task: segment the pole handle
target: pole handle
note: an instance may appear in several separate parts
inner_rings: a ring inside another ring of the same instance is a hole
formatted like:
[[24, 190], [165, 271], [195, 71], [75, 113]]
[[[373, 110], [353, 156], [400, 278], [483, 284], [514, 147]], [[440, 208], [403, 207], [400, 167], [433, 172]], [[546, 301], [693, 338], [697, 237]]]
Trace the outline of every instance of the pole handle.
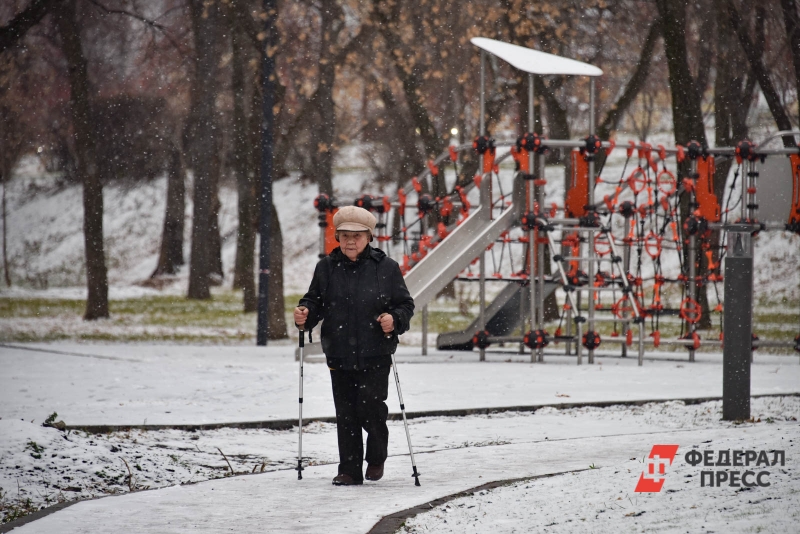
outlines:
[[[392, 337], [392, 333], [390, 332], [384, 332], [384, 338], [389, 339]], [[385, 312], [381, 314], [380, 314], [377, 320], [380, 322], [381, 318], [389, 314]]]
[[[304, 325], [298, 325], [299, 335], [299, 347], [304, 347], [304, 341], [305, 337], [304, 330]], [[306, 310], [307, 308], [303, 306], [298, 306], [298, 308], [302, 310]]]

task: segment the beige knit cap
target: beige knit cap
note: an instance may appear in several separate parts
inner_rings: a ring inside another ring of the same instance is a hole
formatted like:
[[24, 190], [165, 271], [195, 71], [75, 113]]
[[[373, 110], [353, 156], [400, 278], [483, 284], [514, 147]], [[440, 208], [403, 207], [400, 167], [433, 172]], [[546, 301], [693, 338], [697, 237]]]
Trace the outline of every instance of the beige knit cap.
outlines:
[[333, 217], [333, 224], [337, 232], [340, 231], [369, 231], [372, 236], [374, 232], [377, 221], [374, 215], [367, 210], [363, 208], [351, 205], [340, 208]]

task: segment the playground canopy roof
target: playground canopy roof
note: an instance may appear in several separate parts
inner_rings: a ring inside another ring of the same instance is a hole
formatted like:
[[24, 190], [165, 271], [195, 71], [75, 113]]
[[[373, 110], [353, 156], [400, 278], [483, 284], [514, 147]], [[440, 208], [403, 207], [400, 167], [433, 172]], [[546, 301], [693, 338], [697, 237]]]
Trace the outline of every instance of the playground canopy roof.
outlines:
[[506, 61], [519, 70], [533, 74], [548, 75], [568, 75], [601, 76], [604, 72], [593, 65], [516, 45], [482, 37], [471, 38], [472, 44]]

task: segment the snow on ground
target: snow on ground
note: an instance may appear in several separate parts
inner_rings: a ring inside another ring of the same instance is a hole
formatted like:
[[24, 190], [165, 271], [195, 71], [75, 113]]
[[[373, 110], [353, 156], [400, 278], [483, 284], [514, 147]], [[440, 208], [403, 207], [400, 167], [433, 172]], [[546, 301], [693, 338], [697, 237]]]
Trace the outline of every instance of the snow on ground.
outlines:
[[[709, 439], [689, 447], [681, 447], [673, 465], [668, 468], [665, 484], [660, 493], [632, 493], [636, 478], [644, 470], [641, 456], [576, 473], [521, 482], [456, 499], [407, 521], [398, 534], [445, 533], [467, 534], [489, 532], [500, 534], [536, 531], [553, 533], [592, 532], [751, 532], [794, 533], [800, 518], [800, 471], [797, 457], [800, 450], [800, 426], [791, 426], [748, 435], [745, 430], [731, 435], [709, 433]], [[767, 470], [769, 487], [702, 487], [699, 481], [701, 469], [685, 463], [684, 454], [690, 449], [707, 450], [783, 450], [790, 459], [784, 467], [756, 468], [756, 472]]]
[[[34, 158], [27, 158], [8, 185], [8, 246], [13, 283], [25, 289], [3, 289], [0, 295], [15, 297], [52, 295], [85, 297], [81, 194], [78, 186], [55, 187], [56, 177], [46, 174]], [[129, 288], [146, 280], [156, 265], [163, 220], [166, 180], [163, 176], [150, 182], [113, 183], [104, 188], [106, 249], [112, 298], [133, 297], [144, 293]], [[274, 196], [283, 235], [284, 251], [284, 281], [286, 294], [305, 292], [312, 274], [318, 250], [319, 236], [313, 200], [318, 194], [317, 187], [292, 175], [274, 183]], [[758, 237], [755, 276], [755, 293], [772, 302], [787, 298], [793, 302], [800, 298], [800, 237], [783, 232], [771, 232]], [[366, 167], [341, 168], [334, 174], [335, 196], [345, 202], [365, 193], [376, 195], [394, 194], [394, 185], [379, 186], [373, 183], [373, 173]], [[224, 184], [220, 189], [220, 229], [223, 240], [223, 264], [228, 285], [232, 280], [237, 222], [235, 188]], [[553, 166], [547, 169], [548, 184], [546, 188], [547, 204], [563, 205], [564, 186], [563, 167]], [[606, 164], [602, 176], [613, 182], [630, 173], [636, 165], [635, 158], [626, 164], [624, 151], [616, 151]], [[192, 207], [190, 179], [187, 188], [185, 258], [189, 258]], [[165, 291], [183, 294], [186, 289], [188, 270], [184, 270]], [[665, 254], [663, 265], [665, 274], [670, 275], [678, 268], [677, 254]], [[598, 199], [615, 191], [611, 184], [601, 183], [596, 192]], [[509, 165], [503, 165], [503, 191], [511, 191]], [[650, 275], [652, 260], [645, 256], [644, 275]], [[454, 181], [452, 166], [446, 166], [449, 185]], [[654, 141], [670, 145], [669, 136], [660, 136]], [[408, 205], [416, 204], [416, 194], [410, 193]], [[620, 198], [629, 199], [631, 192], [626, 190]], [[473, 191], [472, 203], [477, 203], [477, 192]]]
[[[29, 502], [29, 510], [56, 502], [151, 488], [163, 489], [85, 502], [28, 525], [20, 532], [158, 532], [209, 531], [365, 532], [384, 515], [492, 481], [582, 470], [578, 473], [539, 479], [469, 497], [408, 521], [406, 532], [649, 531], [794, 531], [798, 510], [798, 397], [753, 399], [754, 422], [737, 425], [720, 422], [720, 403], [685, 406], [677, 402], [628, 407], [564, 409], [544, 408], [532, 413], [507, 412], [485, 416], [420, 418], [409, 421], [424, 485], [414, 488], [401, 423], [390, 422], [392, 437], [386, 479], [360, 488], [330, 488], [336, 460], [335, 426], [321, 422], [308, 425], [304, 439], [307, 470], [301, 483], [291, 469], [296, 447], [296, 432], [226, 429], [194, 432], [137, 430], [96, 435], [39, 426], [53, 411], [69, 425], [194, 424], [295, 418], [297, 411], [297, 365], [293, 358], [294, 341], [258, 347], [51, 344], [0, 347], [0, 504]], [[550, 355], [542, 366], [510, 352], [489, 352], [487, 362], [477, 363], [477, 354], [434, 352], [424, 358], [407, 345], [398, 352], [406, 406], [412, 411], [719, 396], [721, 392], [721, 355], [700, 353], [691, 365], [684, 354], [651, 352], [641, 369], [633, 358], [621, 359], [600, 351], [596, 365], [576, 367], [574, 358]], [[0, 297], [85, 299], [80, 188], [55, 186], [31, 160], [9, 184], [9, 248], [16, 288], [0, 290]], [[105, 187], [105, 230], [112, 299], [186, 293], [186, 270], [162, 291], [139, 286], [155, 267], [164, 211], [164, 178], [134, 185], [116, 184]], [[284, 242], [286, 294], [305, 292], [317, 257], [318, 233], [312, 202], [318, 189], [293, 177], [276, 182], [274, 191]], [[786, 449], [786, 469], [771, 471], [773, 486], [745, 491], [699, 487], [698, 470], [681, 461], [683, 452], [692, 449]], [[793, 313], [800, 291], [800, 236], [765, 232], [757, 243], [755, 287], [765, 309]], [[800, 374], [797, 357], [756, 354], [752, 372], [752, 394], [797, 394]], [[676, 443], [681, 447], [662, 494], [636, 496], [633, 491], [644, 457], [654, 443]], [[305, 371], [305, 415], [313, 418], [334, 415], [326, 365], [308, 362]], [[220, 216], [226, 283], [230, 283], [235, 252], [236, 192], [222, 186]], [[363, 193], [390, 194], [373, 186], [368, 170], [352, 168], [336, 173], [336, 197], [347, 199]], [[548, 168], [548, 203], [563, 197], [563, 169]], [[621, 176], [625, 158], [610, 159], [605, 172], [611, 181]], [[188, 260], [192, 205], [188, 198], [186, 256]], [[260, 474], [219, 479], [232, 469], [237, 474], [255, 469]], [[56, 322], [59, 328], [78, 328], [77, 320]], [[390, 391], [390, 412], [399, 412], [396, 396]], [[18, 323], [34, 332], [43, 322]], [[475, 284], [467, 287], [467, 298], [477, 292]], [[665, 272], [676, 266], [665, 257]], [[138, 326], [121, 326], [128, 334]]]
[[[86, 503], [98, 516], [85, 517], [79, 506], [57, 513], [60, 532], [80, 531], [79, 524], [92, 524], [95, 532], [117, 530], [116, 519], [134, 521], [127, 531], [148, 532], [182, 531], [166, 524], [189, 505], [184, 499], [218, 510], [236, 510], [238, 531], [253, 531], [257, 522], [254, 510], [268, 503], [271, 525], [288, 524], [302, 511], [296, 503], [278, 512], [289, 500], [302, 501], [319, 513], [336, 508], [329, 486], [337, 456], [334, 424], [312, 423], [304, 432], [304, 457], [309, 467], [302, 486], [292, 486], [297, 431], [225, 429], [190, 432], [174, 430], [145, 431], [133, 430], [96, 435], [78, 431], [63, 432], [39, 426], [53, 411], [69, 425], [197, 424], [215, 422], [291, 419], [297, 416], [297, 368], [291, 344], [259, 347], [191, 347], [136, 345], [88, 345], [63, 343], [2, 346], [0, 356], [0, 486], [6, 503], [29, 499], [31, 509], [57, 502], [152, 488], [168, 487], [226, 476], [229, 471], [265, 474], [222, 481], [223, 487], [200, 485], [186, 494], [161, 494], [158, 502], [173, 503], [149, 523], [123, 515], [115, 519], [117, 511], [151, 517], [138, 506], [153, 506], [149, 492], [131, 494], [133, 501], [103, 500], [103, 504]], [[428, 417], [409, 420], [425, 492], [412, 494], [402, 423], [390, 422], [391, 440], [387, 479], [374, 487], [365, 509], [354, 509], [357, 531], [367, 531], [382, 515], [491, 481], [588, 467], [592, 463], [604, 469], [646, 454], [656, 436], [693, 436], [680, 443], [696, 445], [723, 432], [725, 436], [751, 431], [781, 433], [798, 425], [800, 397], [754, 398], [752, 414], [757, 422], [740, 425], [720, 422], [720, 402], [688, 406], [675, 402], [629, 407], [557, 409], [544, 407], [533, 413], [508, 412], [466, 417]], [[598, 355], [596, 365], [575, 366], [573, 358], [549, 356], [546, 364], [532, 364], [511, 353], [488, 353], [489, 362], [477, 363], [477, 354], [437, 352], [423, 358], [406, 346], [399, 356], [399, 371], [407, 409], [415, 411], [623, 400], [718, 396], [721, 392], [720, 355], [700, 354], [694, 364], [666, 353], [637, 366], [635, 360]], [[794, 357], [758, 355], [752, 369], [752, 394], [796, 393], [800, 378], [800, 366]], [[334, 415], [327, 368], [322, 362], [305, 364], [304, 414], [307, 418]], [[218, 531], [217, 512], [194, 511], [209, 531]], [[302, 519], [294, 531], [317, 532], [317, 516]], [[236, 480], [244, 481], [247, 498], [239, 505], [225, 499], [238, 499]], [[21, 530], [45, 531], [53, 525], [45, 518]], [[387, 402], [392, 413], [400, 411], [394, 391]], [[635, 481], [617, 480], [629, 493]], [[208, 500], [211, 487], [225, 491]], [[331, 531], [355, 531], [341, 526]]]
[[[8, 185], [8, 248], [13, 284], [22, 288], [3, 289], [1, 294], [9, 297], [52, 296], [63, 298], [85, 298], [85, 263], [83, 241], [83, 211], [80, 186], [59, 186], [57, 177], [47, 174], [35, 158], [26, 158]], [[165, 206], [166, 176], [151, 181], [112, 183], [104, 187], [104, 229], [108, 272], [112, 298], [128, 298], [154, 292], [129, 287], [145, 281], [155, 268], [158, 258]], [[305, 183], [293, 176], [275, 182], [273, 193], [283, 235], [285, 259], [284, 274], [287, 293], [305, 291], [312, 274], [318, 251], [319, 235], [313, 200], [318, 194], [317, 185]], [[222, 183], [219, 193], [221, 205], [219, 216], [223, 264], [227, 283], [231, 282], [234, 268], [237, 202], [236, 187]], [[352, 198], [368, 189], [372, 194], [382, 194], [382, 189], [368, 185], [372, 174], [364, 168], [337, 172], [335, 180], [336, 196]], [[185, 217], [184, 258], [189, 262], [192, 210], [192, 186], [188, 178]], [[165, 289], [169, 292], [185, 293], [188, 281], [187, 268]]]
[[[739, 532], [754, 524], [767, 532], [790, 532], [797, 512], [798, 477], [796, 448], [800, 427], [791, 421], [735, 425], [716, 423], [704, 428], [672, 430], [639, 430], [634, 417], [623, 423], [609, 421], [603, 433], [585, 432], [582, 437], [544, 440], [531, 438], [514, 442], [444, 449], [428, 454], [421, 450], [416, 459], [422, 475], [422, 487], [413, 486], [408, 455], [389, 457], [384, 480], [358, 487], [336, 488], [329, 484], [337, 469], [333, 464], [306, 467], [302, 482], [292, 470], [274, 471], [83, 502], [19, 528], [18, 532], [171, 532], [232, 530], [238, 532], [366, 532], [383, 516], [492, 481], [597, 468], [588, 475], [553, 476], [548, 485], [536, 480], [526, 485], [537, 490], [518, 493], [494, 506], [494, 492], [479, 497], [479, 510], [467, 508], [462, 531], [459, 524], [453, 532], [483, 532], [496, 529], [491, 519], [504, 515], [514, 515], [496, 524], [500, 532], [528, 532], [556, 526], [560, 532], [588, 531], [615, 532], [634, 530], [696, 531], [726, 522], [724, 532]], [[732, 496], [729, 488], [699, 488], [699, 468], [681, 467], [682, 453], [696, 447], [701, 451], [723, 449], [786, 450], [787, 461], [784, 467], [769, 467], [771, 488], [758, 488]], [[640, 461], [656, 443], [677, 444], [680, 451], [661, 494], [636, 497], [632, 491], [644, 467]], [[568, 417], [567, 425], [579, 429], [598, 415]], [[530, 433], [540, 435], [544, 421], [527, 420]], [[610, 426], [633, 431], [613, 435]], [[470, 419], [462, 419], [444, 428], [470, 423]], [[416, 436], [425, 428], [411, 426]], [[429, 531], [440, 532], [435, 523]], [[659, 411], [659, 405], [644, 410]], [[692, 512], [690, 504], [702, 509]], [[474, 529], [475, 521], [485, 521]]]
[[[263, 347], [233, 347], [150, 345], [87, 345], [65, 344], [0, 346], [0, 417], [41, 422], [54, 411], [69, 425], [199, 424], [295, 418], [297, 409], [297, 365], [292, 344]], [[699, 354], [693, 365], [669, 352], [638, 367], [636, 359], [598, 356], [595, 365], [576, 366], [574, 357], [548, 356], [545, 364], [534, 364], [513, 353], [490, 353], [488, 362], [477, 362], [478, 354], [431, 351], [431, 356], [421, 357], [412, 347], [402, 347], [398, 352], [400, 378], [408, 411], [415, 411], [517, 406], [557, 403], [692, 398], [722, 396], [721, 355]], [[752, 394], [794, 393], [800, 391], [800, 367], [797, 357], [757, 355], [752, 370]], [[304, 414], [308, 417], [334, 416], [328, 368], [324, 363], [306, 363], [304, 375]], [[388, 398], [391, 412], [400, 412], [396, 398]]]
[[[171, 486], [228, 476], [232, 469], [236, 474], [292, 469], [296, 466], [297, 430], [283, 431], [244, 429], [201, 430], [190, 432], [175, 430], [132, 430], [101, 434], [91, 434], [78, 431], [61, 432], [22, 420], [2, 419], [0, 423], [2, 446], [0, 453], [0, 486], [7, 496], [30, 497], [36, 507], [61, 501], [124, 493], [134, 490]], [[516, 443], [573, 440], [594, 436], [613, 436], [636, 433], [640, 434], [671, 430], [734, 428], [733, 424], [720, 421], [721, 403], [717, 401], [693, 405], [676, 402], [656, 403], [633, 407], [615, 406], [604, 408], [541, 409], [535, 412], [509, 412], [461, 417], [429, 417], [410, 420], [415, 451], [420, 455], [421, 466], [427, 462], [427, 453], [460, 448], [503, 446]], [[338, 462], [335, 424], [311, 423], [304, 428], [304, 465], [320, 465]], [[800, 397], [767, 397], [753, 399], [752, 414], [757, 422], [745, 426], [780, 424], [796, 420], [800, 413]], [[390, 456], [402, 456], [407, 453], [401, 421], [390, 421]]]

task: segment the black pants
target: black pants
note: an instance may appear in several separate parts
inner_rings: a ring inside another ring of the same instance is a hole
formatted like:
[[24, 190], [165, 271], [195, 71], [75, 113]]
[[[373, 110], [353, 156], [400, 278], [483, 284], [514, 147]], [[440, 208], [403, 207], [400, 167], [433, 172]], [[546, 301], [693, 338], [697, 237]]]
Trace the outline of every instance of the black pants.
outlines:
[[368, 464], [375, 465], [383, 464], [387, 458], [388, 436], [387, 418], [389, 409], [385, 403], [388, 395], [388, 380], [390, 367], [384, 366], [372, 369], [348, 371], [338, 370], [331, 370], [332, 385], [337, 421], [338, 444], [340, 460], [338, 474], [347, 474], [357, 481], [363, 480], [363, 463], [364, 455], [362, 429], [367, 432], [366, 459]]

